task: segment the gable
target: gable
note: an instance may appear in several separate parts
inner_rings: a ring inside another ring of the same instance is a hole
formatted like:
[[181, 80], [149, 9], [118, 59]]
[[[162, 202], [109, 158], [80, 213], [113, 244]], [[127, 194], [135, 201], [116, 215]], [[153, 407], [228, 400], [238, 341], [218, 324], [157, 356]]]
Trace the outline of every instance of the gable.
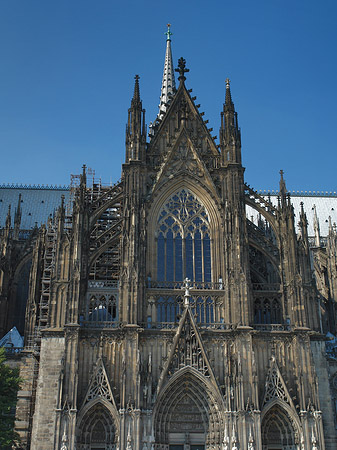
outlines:
[[171, 102], [163, 119], [159, 121], [156, 127], [147, 151], [148, 164], [157, 172], [166, 161], [171, 149], [176, 146], [177, 141], [181, 134], [182, 129], [184, 129], [196, 152], [205, 165], [210, 170], [217, 165], [213, 161], [220, 158], [220, 153], [214, 140], [206, 126], [207, 121], [204, 121], [201, 114], [198, 110], [184, 84], [180, 84], [178, 91]]

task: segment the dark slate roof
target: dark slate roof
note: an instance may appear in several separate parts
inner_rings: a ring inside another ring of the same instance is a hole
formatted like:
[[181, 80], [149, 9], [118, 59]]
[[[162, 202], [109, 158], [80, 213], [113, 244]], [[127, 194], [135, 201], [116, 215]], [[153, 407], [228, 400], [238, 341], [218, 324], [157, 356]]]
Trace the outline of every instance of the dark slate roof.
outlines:
[[66, 186], [35, 186], [13, 185], [0, 185], [0, 226], [4, 228], [9, 205], [11, 204], [12, 227], [14, 224], [14, 214], [18, 204], [19, 195], [21, 192], [21, 206], [22, 210], [21, 229], [29, 230], [34, 227], [36, 222], [38, 226], [46, 222], [50, 214], [53, 214], [60, 204], [62, 195], [65, 195], [65, 204], [69, 203], [70, 195], [70, 189]]

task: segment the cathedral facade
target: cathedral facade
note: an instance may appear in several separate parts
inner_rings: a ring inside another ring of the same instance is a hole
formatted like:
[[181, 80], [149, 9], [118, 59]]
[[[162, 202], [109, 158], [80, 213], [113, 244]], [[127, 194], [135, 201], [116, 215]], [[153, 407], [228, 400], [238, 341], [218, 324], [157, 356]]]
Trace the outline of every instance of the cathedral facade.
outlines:
[[[326, 240], [322, 244], [317, 223], [314, 243], [309, 240], [306, 214], [302, 204], [299, 214], [299, 234], [296, 227], [293, 206], [282, 173], [278, 198], [261, 195], [245, 183], [241, 155], [241, 136], [228, 79], [221, 120], [218, 146], [185, 83], [187, 70], [184, 58], [179, 59], [177, 88], [172, 64], [170, 30], [168, 32], [160, 108], [157, 119], [150, 127], [148, 140], [137, 75], [126, 130], [126, 151], [121, 180], [109, 188], [96, 183], [89, 184], [86, 166], [71, 194], [71, 209], [63, 200], [54, 217], [24, 240], [20, 239], [20, 202], [16, 211], [13, 230], [9, 213], [2, 235], [1, 288], [2, 327], [11, 310], [10, 297], [21, 281], [14, 278], [17, 268], [29, 263], [25, 323], [25, 346], [19, 357], [23, 386], [18, 397], [16, 425], [22, 448], [34, 450], [244, 450], [332, 450], [337, 448], [335, 392], [337, 385], [337, 364], [332, 353], [327, 353], [327, 333], [335, 334], [337, 290], [337, 235], [331, 222]], [[260, 217], [256, 223], [249, 218], [253, 210]]]

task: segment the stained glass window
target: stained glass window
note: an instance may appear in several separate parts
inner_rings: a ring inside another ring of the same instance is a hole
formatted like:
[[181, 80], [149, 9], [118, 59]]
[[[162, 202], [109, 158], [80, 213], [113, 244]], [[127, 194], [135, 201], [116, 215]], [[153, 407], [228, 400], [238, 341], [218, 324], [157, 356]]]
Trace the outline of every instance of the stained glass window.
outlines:
[[211, 282], [211, 241], [209, 219], [207, 211], [205, 207], [201, 202], [192, 192], [187, 189], [183, 189], [173, 195], [166, 201], [159, 214], [157, 229], [157, 280], [162, 281], [183, 281], [187, 276], [191, 281], [207, 282]]

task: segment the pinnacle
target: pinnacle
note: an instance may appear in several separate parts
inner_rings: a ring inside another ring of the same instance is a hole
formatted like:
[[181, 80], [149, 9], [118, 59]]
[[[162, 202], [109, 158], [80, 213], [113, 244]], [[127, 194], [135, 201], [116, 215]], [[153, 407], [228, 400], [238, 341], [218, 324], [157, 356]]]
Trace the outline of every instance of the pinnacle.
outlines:
[[139, 75], [135, 75], [135, 83], [134, 90], [133, 101], [139, 102], [140, 101], [140, 97], [139, 80], [140, 79]]
[[229, 78], [226, 78], [225, 83], [226, 81], [226, 88], [225, 101], [225, 105], [228, 106], [234, 106], [233, 103], [231, 95], [230, 86], [230, 82]]
[[284, 171], [282, 170], [280, 170], [280, 174], [279, 191], [280, 195], [285, 196], [287, 192], [285, 181], [283, 177], [284, 173]]

